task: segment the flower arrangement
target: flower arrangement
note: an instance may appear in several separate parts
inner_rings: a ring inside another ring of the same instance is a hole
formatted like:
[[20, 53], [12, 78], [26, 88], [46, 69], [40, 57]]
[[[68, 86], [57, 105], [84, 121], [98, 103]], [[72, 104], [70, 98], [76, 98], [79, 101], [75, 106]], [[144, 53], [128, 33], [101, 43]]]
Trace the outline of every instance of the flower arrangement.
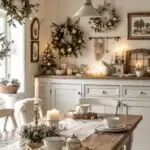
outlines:
[[79, 68], [79, 72], [82, 74], [86, 74], [88, 72], [89, 68], [89, 66], [85, 64], [81, 64]]
[[78, 57], [79, 53], [81, 56], [81, 48], [85, 47], [85, 42], [83, 38], [83, 31], [81, 31], [77, 23], [73, 24], [72, 25], [69, 18], [67, 22], [67, 23], [58, 24], [54, 23], [52, 25], [53, 30], [51, 36], [52, 34], [52, 42], [53, 48], [57, 51], [60, 58], [63, 57], [68, 57], [73, 56]]
[[51, 128], [43, 124], [44, 125], [36, 126], [38, 127], [29, 125], [28, 126], [26, 125], [21, 128], [20, 134], [21, 138], [29, 140], [32, 143], [43, 143], [43, 139], [47, 137], [60, 136], [57, 131], [55, 127], [53, 127]]
[[[102, 17], [96, 17], [90, 18], [90, 19], [89, 23], [92, 29], [96, 32], [104, 32], [111, 31], [111, 30], [116, 28], [120, 22], [120, 18], [117, 14], [116, 10], [113, 8], [112, 10], [110, 7], [110, 3], [105, 3], [105, 4], [99, 7], [98, 10], [99, 14], [102, 15]], [[103, 17], [103, 16], [104, 13], [107, 12], [109, 13], [109, 17]]]
[[47, 46], [44, 51], [43, 56], [41, 60], [40, 67], [40, 72], [45, 74], [48, 70], [50, 73], [51, 74], [55, 74], [55, 70], [57, 66], [56, 67], [56, 63], [54, 59], [55, 59], [52, 48], [51, 47], [49, 43], [47, 43]]

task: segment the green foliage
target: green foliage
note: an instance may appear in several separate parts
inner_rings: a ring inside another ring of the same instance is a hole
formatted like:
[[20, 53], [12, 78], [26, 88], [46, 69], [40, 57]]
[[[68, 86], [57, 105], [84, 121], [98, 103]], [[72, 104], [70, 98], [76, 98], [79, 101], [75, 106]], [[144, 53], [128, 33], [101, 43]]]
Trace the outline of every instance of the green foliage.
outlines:
[[22, 24], [26, 21], [25, 20], [29, 18], [33, 11], [37, 12], [39, 7], [39, 4], [38, 3], [34, 4], [32, 4], [31, 5], [30, 0], [20, 0], [21, 5], [21, 9], [20, 7], [19, 9], [15, 3], [15, 0], [1, 0], [1, 5], [4, 10], [5, 10], [6, 14], [10, 19], [8, 21], [9, 25], [17, 26], [15, 25], [15, 21], [16, 21], [21, 24]]
[[8, 54], [11, 50], [11, 43], [12, 45], [13, 41], [8, 41], [5, 35], [3, 34], [5, 33], [0, 33], [0, 48], [1, 46], [0, 51], [0, 60], [3, 60], [7, 55], [8, 57]]
[[55, 30], [52, 31], [52, 43], [53, 47], [58, 53], [60, 58], [62, 57], [66, 57], [73, 56], [77, 57], [82, 54], [80, 49], [85, 47], [85, 42], [83, 38], [83, 34], [84, 34], [80, 29], [77, 23], [73, 24], [67, 22], [67, 23], [58, 24], [54, 23], [53, 23], [51, 27]]
[[45, 74], [47, 70], [51, 71], [52, 74], [54, 74], [56, 68], [56, 64], [54, 55], [51, 47], [49, 43], [47, 43], [47, 46], [44, 51], [43, 56], [41, 60], [40, 67], [41, 72]]
[[56, 128], [54, 127], [51, 128], [45, 125], [41, 125], [36, 127], [37, 126], [30, 126], [32, 125], [28, 126], [27, 125], [23, 126], [20, 132], [21, 139], [22, 138], [30, 140], [30, 142], [37, 143], [42, 143], [44, 138], [49, 137], [56, 136], [60, 136], [57, 132]]
[[11, 85], [14, 85], [19, 86], [20, 85], [20, 81], [17, 79], [11, 79], [4, 78], [0, 79], [0, 85], [9, 85], [7, 84]]

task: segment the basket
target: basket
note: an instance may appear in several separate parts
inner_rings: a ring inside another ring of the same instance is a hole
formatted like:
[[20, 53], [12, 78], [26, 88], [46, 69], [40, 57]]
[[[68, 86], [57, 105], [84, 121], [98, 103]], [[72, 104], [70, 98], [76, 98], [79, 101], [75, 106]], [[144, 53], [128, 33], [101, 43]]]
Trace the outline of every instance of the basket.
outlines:
[[19, 86], [20, 85], [0, 85], [0, 93], [9, 94], [13, 94], [17, 93]]

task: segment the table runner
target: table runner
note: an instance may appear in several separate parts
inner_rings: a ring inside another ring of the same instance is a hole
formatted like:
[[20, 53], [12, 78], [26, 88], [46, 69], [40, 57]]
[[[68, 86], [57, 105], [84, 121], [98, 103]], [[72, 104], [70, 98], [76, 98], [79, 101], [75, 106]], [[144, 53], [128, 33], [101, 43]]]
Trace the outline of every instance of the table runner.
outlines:
[[66, 119], [60, 122], [60, 125], [65, 126], [66, 126], [66, 131], [65, 129], [61, 131], [61, 134], [67, 137], [71, 137], [74, 133], [80, 140], [84, 140], [87, 137], [94, 133], [96, 128], [100, 128], [98, 129], [102, 128], [103, 130], [105, 123], [104, 125], [104, 121], [100, 119], [90, 120], [76, 120], [69, 118]]

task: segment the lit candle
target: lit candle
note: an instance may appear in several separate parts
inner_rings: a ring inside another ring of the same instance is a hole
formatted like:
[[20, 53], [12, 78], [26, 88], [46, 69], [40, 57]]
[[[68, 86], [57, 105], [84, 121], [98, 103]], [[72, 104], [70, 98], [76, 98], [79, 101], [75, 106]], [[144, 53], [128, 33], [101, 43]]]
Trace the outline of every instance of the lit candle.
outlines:
[[37, 102], [39, 98], [39, 83], [37, 78], [35, 78], [35, 102]]
[[54, 120], [55, 121], [59, 120], [60, 112], [58, 110], [55, 109], [47, 111], [47, 120]]

